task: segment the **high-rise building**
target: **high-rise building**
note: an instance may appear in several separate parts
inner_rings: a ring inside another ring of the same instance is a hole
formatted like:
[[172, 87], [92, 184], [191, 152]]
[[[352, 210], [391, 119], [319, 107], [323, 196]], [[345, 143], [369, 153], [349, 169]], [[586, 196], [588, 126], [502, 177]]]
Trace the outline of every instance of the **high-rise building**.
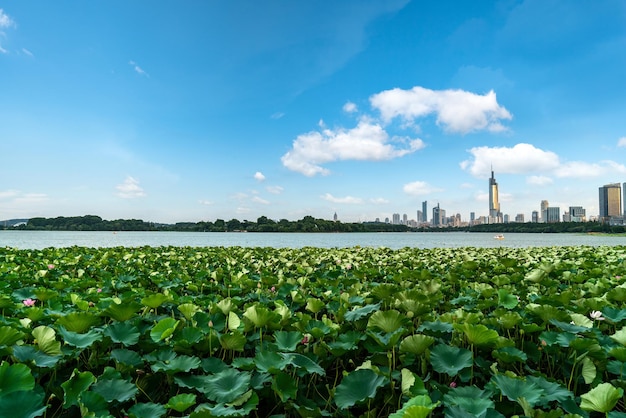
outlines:
[[547, 210], [549, 206], [549, 204], [548, 200], [542, 200], [540, 206], [540, 211], [541, 221], [539, 221], [543, 223], [547, 222]]
[[495, 179], [493, 169], [491, 172], [491, 177], [489, 180], [489, 216], [490, 222], [499, 223], [501, 216], [499, 200], [498, 193], [498, 184]]
[[620, 183], [611, 183], [603, 186], [599, 188], [599, 218], [603, 221], [607, 221], [611, 218], [616, 217], [620, 217], [623, 215], [622, 204], [622, 198], [621, 193], [622, 189]]
[[524, 223], [524, 214], [522, 213], [520, 213], [516, 215], [515, 220], [516, 223]]
[[403, 225], [407, 225], [408, 223], [408, 216], [407, 214], [403, 214], [402, 223]]
[[539, 215], [538, 211], [532, 211], [531, 216], [531, 222], [536, 223], [538, 223], [540, 218], [539, 219]]
[[572, 222], [585, 222], [586, 220], [586, 211], [583, 207], [579, 206], [570, 206], [569, 209], [569, 221]]
[[399, 213], [395, 213], [393, 214], [392, 215], [392, 224], [396, 225], [400, 224], [400, 215]]
[[421, 220], [426, 223], [428, 222], [427, 215], [428, 214], [427, 209], [427, 201], [423, 201], [422, 204], [422, 214], [423, 218]]
[[439, 204], [436, 205], [438, 206], [433, 207], [433, 211], [432, 224], [434, 226], [441, 226], [442, 222], [441, 210], [439, 206]]
[[555, 223], [560, 222], [560, 207], [548, 207], [546, 210], [546, 218], [545, 222], [550, 223]]

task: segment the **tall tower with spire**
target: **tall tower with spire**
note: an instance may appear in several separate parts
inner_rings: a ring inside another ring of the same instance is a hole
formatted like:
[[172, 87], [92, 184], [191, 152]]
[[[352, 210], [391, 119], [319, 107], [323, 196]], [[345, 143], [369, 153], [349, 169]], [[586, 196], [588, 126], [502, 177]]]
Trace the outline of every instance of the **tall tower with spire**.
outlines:
[[498, 194], [498, 184], [495, 179], [494, 174], [493, 167], [491, 167], [491, 176], [489, 180], [489, 222], [498, 223], [500, 222], [501, 216], [500, 206]]

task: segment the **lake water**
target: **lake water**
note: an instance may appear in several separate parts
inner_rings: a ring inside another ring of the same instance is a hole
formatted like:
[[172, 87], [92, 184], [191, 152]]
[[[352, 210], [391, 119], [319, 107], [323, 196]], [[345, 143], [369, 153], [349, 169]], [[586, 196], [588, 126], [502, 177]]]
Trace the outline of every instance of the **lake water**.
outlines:
[[69, 247], [73, 246], [92, 247], [186, 246], [195, 247], [217, 246], [224, 247], [236, 246], [249, 247], [298, 248], [304, 247], [343, 248], [359, 246], [364, 247], [384, 247], [395, 249], [407, 247], [422, 248], [491, 247], [574, 246], [578, 245], [599, 246], [611, 246], [626, 245], [626, 237], [582, 234], [540, 234], [516, 233], [507, 234], [503, 240], [495, 239], [493, 233], [444, 232], [410, 233], [237, 233], [193, 232], [122, 232], [28, 231], [0, 230], [0, 247], [10, 247], [22, 249], [40, 249], [50, 247]]

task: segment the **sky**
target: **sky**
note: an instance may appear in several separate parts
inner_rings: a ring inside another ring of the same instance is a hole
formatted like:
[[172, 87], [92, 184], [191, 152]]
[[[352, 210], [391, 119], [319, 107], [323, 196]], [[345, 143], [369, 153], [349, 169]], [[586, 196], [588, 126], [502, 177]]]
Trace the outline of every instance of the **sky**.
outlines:
[[394, 212], [413, 218], [427, 200], [430, 219], [436, 203], [450, 216], [459, 213], [463, 220], [488, 214], [488, 180], [492, 168], [499, 187], [501, 210], [512, 218], [522, 213], [527, 221], [543, 199], [565, 212], [570, 206], [584, 206], [589, 218], [598, 214], [598, 188], [607, 183], [626, 182], [626, 3], [622, 0], [545, 0], [459, 1], [376, 0], [312, 1], [120, 0], [94, 1], [0, 0], [0, 219], [95, 215], [108, 219], [138, 219], [164, 223], [267, 218], [297, 220], [307, 216], [353, 222], [390, 218]]

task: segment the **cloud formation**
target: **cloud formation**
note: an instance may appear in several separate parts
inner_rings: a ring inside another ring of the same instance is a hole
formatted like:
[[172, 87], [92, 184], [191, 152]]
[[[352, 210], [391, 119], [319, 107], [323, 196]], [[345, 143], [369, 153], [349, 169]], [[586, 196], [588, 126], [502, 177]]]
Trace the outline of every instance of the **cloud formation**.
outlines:
[[284, 188], [280, 186], [267, 186], [266, 189], [269, 193], [276, 194], [280, 194], [283, 192]]
[[363, 199], [355, 197], [350, 196], [340, 197], [336, 197], [330, 194], [331, 193], [327, 193], [321, 196], [322, 199], [333, 203], [350, 204], [359, 204], [363, 203]]
[[626, 147], [626, 137], [621, 137], [618, 141], [617, 146], [620, 147]]
[[553, 181], [550, 177], [538, 175], [534, 175], [533, 176], [529, 176], [526, 180], [527, 184], [531, 185], [542, 186], [548, 185], [553, 183]]
[[130, 199], [142, 197], [145, 197], [146, 195], [145, 191], [139, 186], [139, 181], [129, 175], [122, 183], [116, 186], [116, 188], [118, 191], [117, 195], [122, 198], [126, 199]]
[[0, 29], [10, 28], [11, 27], [15, 26], [15, 22], [6, 14], [2, 8], [0, 8]]
[[417, 119], [435, 115], [437, 125], [442, 126], [445, 132], [463, 134], [485, 130], [493, 132], [498, 132], [506, 130], [500, 121], [512, 119], [512, 115], [502, 106], [498, 104], [495, 92], [491, 91], [484, 95], [477, 94], [461, 90], [432, 90], [417, 86], [409, 90], [405, 90], [397, 88], [381, 92], [370, 97], [371, 106], [379, 111], [383, 120], [388, 123], [393, 119], [398, 117], [409, 122], [413, 122]]
[[626, 174], [626, 166], [617, 162], [606, 160], [595, 163], [576, 161], [562, 162], [556, 153], [540, 149], [530, 144], [520, 143], [512, 147], [476, 147], [469, 150], [473, 157], [460, 163], [460, 167], [476, 177], [481, 178], [489, 177], [491, 168], [498, 173], [511, 174], [534, 174], [526, 180], [530, 184], [546, 184], [550, 179], [542, 174], [550, 174], [556, 177], [565, 178], [583, 178], [596, 177], [610, 173]]
[[129, 64], [133, 67], [134, 71], [140, 75], [145, 76], [147, 77], [148, 75], [137, 63], [131, 60], [130, 62], [129, 60]]
[[257, 172], [254, 174], [254, 178], [258, 181], [261, 182], [265, 180], [267, 178], [261, 172]]
[[347, 113], [353, 113], [358, 111], [357, 105], [355, 103], [351, 102], [347, 102], [343, 107], [343, 111]]
[[331, 172], [320, 165], [331, 162], [345, 160], [381, 161], [400, 157], [418, 150], [424, 147], [424, 142], [420, 139], [393, 138], [393, 142], [399, 142], [399, 144], [392, 144], [392, 140], [384, 129], [378, 124], [363, 119], [354, 129], [324, 129], [320, 132], [314, 131], [300, 135], [294, 140], [292, 150], [286, 153], [281, 159], [284, 166], [293, 171], [299, 172], [310, 177], [320, 174], [326, 175]]
[[443, 191], [443, 189], [433, 187], [426, 182], [420, 181], [413, 181], [415, 182], [408, 183], [403, 186], [403, 191], [407, 194], [413, 196], [422, 196], [437, 192]]

